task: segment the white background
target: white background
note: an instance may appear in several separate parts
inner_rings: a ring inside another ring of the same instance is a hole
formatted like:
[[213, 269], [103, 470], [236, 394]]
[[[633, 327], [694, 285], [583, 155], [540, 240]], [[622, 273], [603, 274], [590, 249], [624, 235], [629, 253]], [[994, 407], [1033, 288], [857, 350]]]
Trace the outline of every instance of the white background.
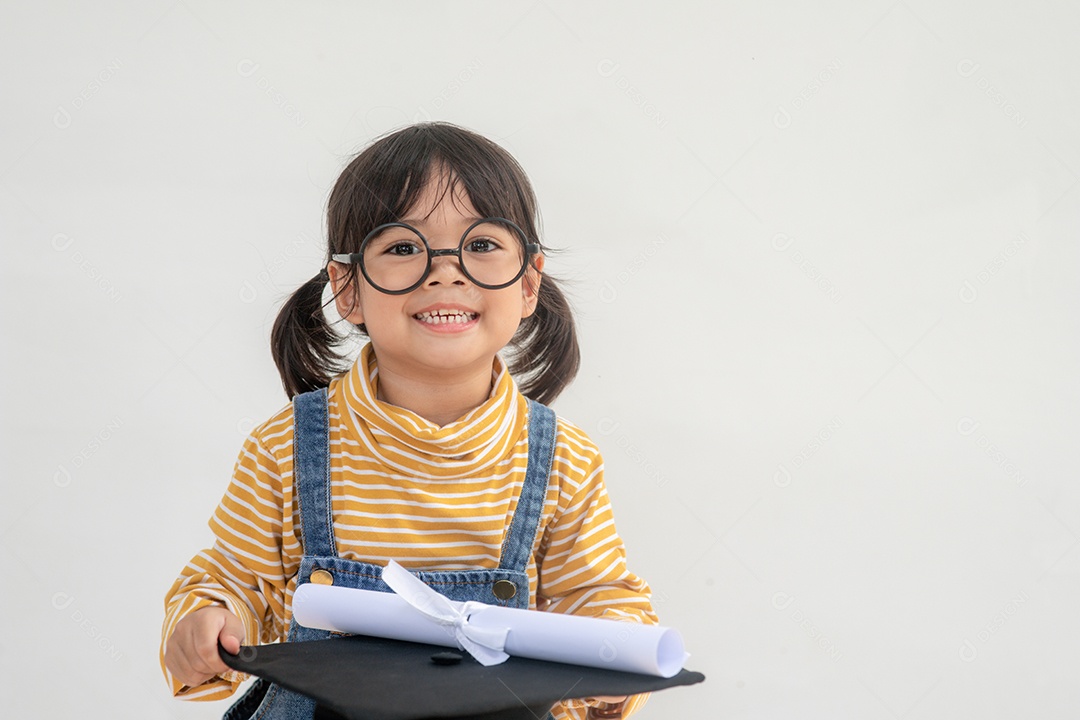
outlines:
[[285, 404], [267, 342], [279, 302], [322, 264], [326, 195], [347, 160], [375, 136], [413, 120], [448, 119], [494, 138], [519, 159], [537, 186], [547, 244], [567, 250], [549, 259], [549, 270], [568, 281], [583, 338], [583, 372], [555, 408], [590, 433], [606, 453], [609, 487], [632, 568], [651, 582], [662, 622], [681, 629], [706, 684], [656, 694], [643, 718], [1074, 718], [1080, 699], [1080, 493], [1077, 483], [1080, 167], [1078, 9], [1061, 2], [578, 3], [259, 3], [174, 2], [5, 3], [0, 11], [0, 212], [4, 400], [2, 435], [0, 701], [6, 717], [215, 718], [226, 707], [171, 700], [157, 662], [163, 595], [186, 560], [211, 539], [205, 523], [221, 495], [246, 432]]

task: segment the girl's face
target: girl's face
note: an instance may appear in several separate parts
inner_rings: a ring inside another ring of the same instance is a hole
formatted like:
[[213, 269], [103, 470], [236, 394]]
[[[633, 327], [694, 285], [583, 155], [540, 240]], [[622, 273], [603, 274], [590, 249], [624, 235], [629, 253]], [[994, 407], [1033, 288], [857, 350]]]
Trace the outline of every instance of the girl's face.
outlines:
[[[365, 324], [381, 369], [409, 375], [420, 381], [453, 381], [473, 373], [490, 373], [495, 354], [509, 343], [521, 320], [534, 312], [544, 257], [535, 255], [523, 278], [505, 288], [490, 290], [477, 287], [463, 273], [456, 257], [434, 257], [430, 274], [416, 290], [403, 295], [390, 295], [377, 291], [357, 272], [358, 286], [337, 294], [337, 308], [348, 322]], [[401, 220], [421, 231], [433, 249], [456, 248], [464, 231], [480, 217], [464, 191], [456, 186], [439, 196], [439, 183], [429, 179], [415, 206]], [[344, 286], [347, 279], [347, 267], [332, 261], [328, 269], [336, 295]]]

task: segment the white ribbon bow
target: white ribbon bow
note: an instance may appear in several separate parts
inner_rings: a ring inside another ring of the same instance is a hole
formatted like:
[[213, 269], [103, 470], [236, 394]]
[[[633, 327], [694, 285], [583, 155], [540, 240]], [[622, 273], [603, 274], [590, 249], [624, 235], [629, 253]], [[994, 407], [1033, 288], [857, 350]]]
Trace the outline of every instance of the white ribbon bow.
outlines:
[[453, 601], [434, 590], [395, 561], [391, 559], [382, 572], [382, 578], [389, 587], [413, 607], [438, 624], [451, 628], [457, 643], [484, 666], [492, 666], [506, 661], [509, 656], [504, 649], [509, 628], [485, 628], [469, 624], [470, 615], [474, 612], [489, 607], [483, 603], [471, 601], [462, 603]]

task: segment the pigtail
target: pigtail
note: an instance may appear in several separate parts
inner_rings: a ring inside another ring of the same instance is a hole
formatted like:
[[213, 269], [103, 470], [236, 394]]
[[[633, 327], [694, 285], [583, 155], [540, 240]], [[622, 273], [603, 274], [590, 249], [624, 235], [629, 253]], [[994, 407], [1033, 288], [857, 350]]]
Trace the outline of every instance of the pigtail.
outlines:
[[271, 340], [273, 358], [279, 372], [285, 392], [290, 398], [300, 393], [327, 386], [331, 378], [349, 368], [344, 357], [334, 349], [340, 339], [328, 323], [323, 312], [322, 292], [328, 280], [325, 269], [319, 275], [305, 283], [290, 296], [281, 309], [272, 329]]
[[565, 296], [552, 277], [545, 275], [540, 284], [537, 306], [532, 315], [523, 320], [514, 338], [508, 364], [511, 372], [516, 378], [522, 393], [540, 403], [549, 404], [572, 382], [580, 367], [580, 351], [571, 309]]

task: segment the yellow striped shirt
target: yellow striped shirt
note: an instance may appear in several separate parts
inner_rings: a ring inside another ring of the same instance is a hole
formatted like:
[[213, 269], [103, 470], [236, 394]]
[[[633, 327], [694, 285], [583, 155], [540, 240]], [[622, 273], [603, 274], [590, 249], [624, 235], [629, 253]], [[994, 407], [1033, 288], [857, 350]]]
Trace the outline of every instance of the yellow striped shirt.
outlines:
[[[370, 343], [349, 371], [329, 384], [331, 491], [335, 538], [341, 558], [384, 565], [392, 558], [411, 570], [497, 569], [503, 539], [509, 528], [526, 471], [528, 406], [502, 360], [496, 357], [490, 399], [458, 420], [441, 428], [412, 412], [377, 400], [378, 368]], [[209, 523], [216, 542], [190, 560], [166, 596], [162, 643], [162, 666], [175, 696], [210, 701], [230, 696], [245, 676], [234, 672], [190, 689], [174, 679], [163, 664], [165, 643], [180, 619], [209, 604], [225, 606], [245, 623], [247, 645], [284, 640], [291, 620], [291, 601], [302, 551], [293, 481], [293, 416], [291, 403], [252, 432], [240, 452], [230, 485]], [[580, 429], [559, 417], [554, 457], [543, 510], [529, 565], [530, 609], [546, 606], [545, 610], [656, 624], [647, 583], [626, 569], [624, 545], [617, 533], [603, 479], [603, 463], [598, 449]], [[583, 705], [570, 702], [554, 715], [559, 718], [584, 718]], [[644, 703], [645, 696], [634, 696], [626, 705], [630, 713]]]

